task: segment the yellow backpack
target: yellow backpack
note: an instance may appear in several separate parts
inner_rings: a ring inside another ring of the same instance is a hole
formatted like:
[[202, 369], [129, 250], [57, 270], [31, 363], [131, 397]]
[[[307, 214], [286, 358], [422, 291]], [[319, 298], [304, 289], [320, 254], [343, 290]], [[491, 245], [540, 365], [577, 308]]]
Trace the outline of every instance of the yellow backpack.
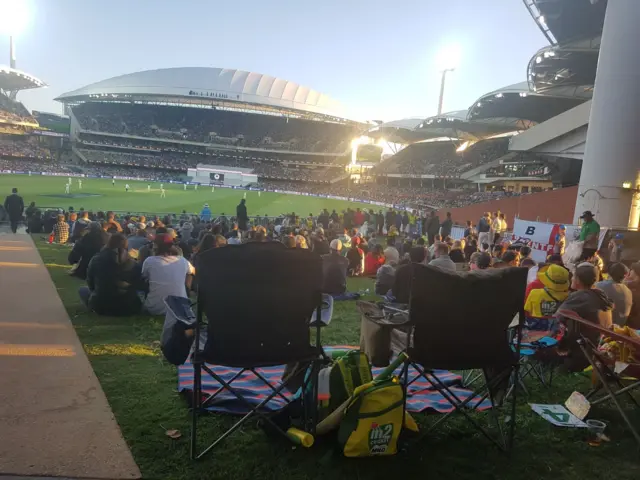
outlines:
[[[338, 441], [346, 457], [360, 457], [394, 455], [398, 449], [398, 439], [403, 425], [404, 394], [403, 389], [397, 378], [393, 377], [380, 380], [375, 380], [356, 388], [351, 400], [345, 410], [338, 434]], [[417, 431], [417, 426], [411, 417], [407, 414], [405, 421], [408, 429]]]

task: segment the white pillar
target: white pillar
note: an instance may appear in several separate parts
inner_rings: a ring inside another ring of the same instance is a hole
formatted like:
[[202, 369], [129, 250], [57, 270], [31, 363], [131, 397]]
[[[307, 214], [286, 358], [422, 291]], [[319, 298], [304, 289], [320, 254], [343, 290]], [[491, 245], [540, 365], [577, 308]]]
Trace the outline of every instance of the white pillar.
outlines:
[[[638, 194], [633, 192], [640, 184], [640, 56], [637, 49], [640, 43], [640, 0], [609, 0], [606, 13], [601, 44], [578, 196], [576, 201], [575, 222], [584, 210], [591, 210], [600, 225], [614, 227], [638, 227]], [[622, 187], [627, 182], [633, 187], [629, 190]]]

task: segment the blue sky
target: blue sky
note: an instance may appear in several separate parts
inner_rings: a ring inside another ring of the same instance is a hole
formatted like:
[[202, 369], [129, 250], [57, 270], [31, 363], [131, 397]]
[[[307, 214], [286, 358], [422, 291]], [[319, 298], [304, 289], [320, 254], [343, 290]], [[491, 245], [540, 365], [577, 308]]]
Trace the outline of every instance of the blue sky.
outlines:
[[[459, 66], [449, 77], [444, 105], [444, 111], [465, 109], [482, 94], [509, 84], [525, 80], [527, 62], [546, 42], [521, 0], [323, 0], [244, 0], [240, 1], [202, 0], [25, 0], [32, 13], [29, 24], [16, 40], [17, 67], [48, 83], [49, 88], [21, 93], [19, 98], [31, 109], [60, 112], [62, 107], [52, 99], [62, 93], [105, 78], [141, 70], [177, 66], [205, 66], [244, 69], [276, 76], [314, 88], [339, 100], [351, 115], [359, 118], [391, 120], [408, 117], [426, 117], [436, 113], [440, 78], [436, 63], [438, 52], [452, 44], [460, 45], [461, 55]], [[8, 38], [0, 35], [0, 64], [9, 64]]]

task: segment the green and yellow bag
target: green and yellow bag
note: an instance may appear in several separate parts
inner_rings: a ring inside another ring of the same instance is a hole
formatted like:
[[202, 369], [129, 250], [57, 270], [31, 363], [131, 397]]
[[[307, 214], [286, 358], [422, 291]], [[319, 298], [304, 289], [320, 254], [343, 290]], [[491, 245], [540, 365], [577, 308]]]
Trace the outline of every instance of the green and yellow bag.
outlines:
[[[404, 391], [397, 378], [393, 377], [370, 382], [356, 388], [353, 396], [345, 410], [338, 434], [338, 441], [346, 457], [366, 457], [371, 456], [394, 455], [397, 451], [398, 438], [402, 429], [403, 419]], [[412, 430], [417, 430], [417, 426], [411, 417], [407, 415], [405, 422], [408, 428]]]
[[365, 353], [358, 350], [352, 350], [335, 359], [329, 374], [329, 389], [330, 393], [328, 411], [332, 412], [353, 396], [356, 389], [362, 385], [370, 383], [373, 379], [368, 358]]

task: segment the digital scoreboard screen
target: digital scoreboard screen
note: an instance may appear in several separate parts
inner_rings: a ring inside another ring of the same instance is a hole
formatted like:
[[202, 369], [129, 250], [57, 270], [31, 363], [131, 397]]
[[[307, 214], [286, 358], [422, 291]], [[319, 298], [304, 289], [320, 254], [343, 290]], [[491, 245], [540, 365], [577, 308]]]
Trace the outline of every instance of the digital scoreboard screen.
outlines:
[[223, 183], [224, 181], [224, 175], [223, 173], [219, 173], [211, 172], [209, 175], [210, 180], [213, 182], [219, 183]]
[[356, 163], [380, 163], [383, 151], [382, 146], [365, 144], [363, 145], [358, 145], [356, 153]]

